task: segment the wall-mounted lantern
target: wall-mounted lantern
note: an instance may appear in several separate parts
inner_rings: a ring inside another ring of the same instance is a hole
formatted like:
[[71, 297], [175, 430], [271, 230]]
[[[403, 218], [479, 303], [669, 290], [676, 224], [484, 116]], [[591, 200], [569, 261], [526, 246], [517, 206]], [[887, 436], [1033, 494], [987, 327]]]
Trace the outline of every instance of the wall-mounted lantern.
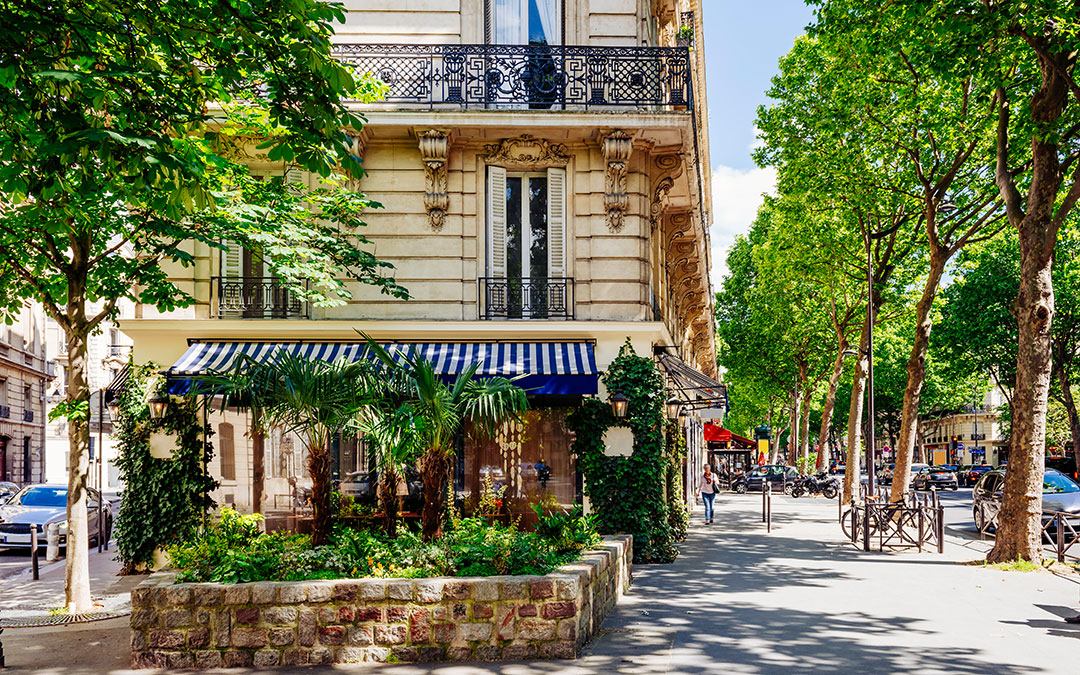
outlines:
[[627, 415], [629, 399], [621, 392], [617, 392], [609, 399], [614, 417], [618, 419], [624, 419]]

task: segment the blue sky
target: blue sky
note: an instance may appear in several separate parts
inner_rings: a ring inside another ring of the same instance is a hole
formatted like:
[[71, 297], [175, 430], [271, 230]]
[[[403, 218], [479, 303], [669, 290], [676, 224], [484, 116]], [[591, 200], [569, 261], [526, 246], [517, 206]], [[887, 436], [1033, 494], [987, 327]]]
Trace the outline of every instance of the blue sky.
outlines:
[[754, 124], [757, 108], [768, 100], [765, 94], [776, 71], [778, 59], [789, 50], [795, 39], [813, 19], [813, 11], [800, 0], [760, 0], [753, 2], [738, 0], [704, 0], [702, 34], [705, 39], [706, 74], [710, 136], [710, 160], [713, 170], [712, 278], [714, 290], [719, 288], [720, 279], [725, 271], [724, 257], [735, 236], [748, 230], [761, 200], [760, 193], [772, 190], [775, 179], [773, 172], [756, 168], [751, 157], [751, 150], [755, 141]]

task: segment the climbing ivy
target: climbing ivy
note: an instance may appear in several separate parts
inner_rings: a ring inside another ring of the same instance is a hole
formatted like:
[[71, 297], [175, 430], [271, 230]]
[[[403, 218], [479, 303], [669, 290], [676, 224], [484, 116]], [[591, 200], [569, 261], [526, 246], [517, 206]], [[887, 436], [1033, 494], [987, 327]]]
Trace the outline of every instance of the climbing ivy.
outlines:
[[667, 428], [668, 447], [667, 448], [666, 485], [669, 513], [669, 522], [674, 536], [679, 542], [685, 539], [689, 523], [689, 513], [683, 498], [684, 489], [683, 480], [683, 467], [686, 454], [686, 439], [679, 426], [673, 422], [669, 422]]
[[[629, 399], [627, 417], [623, 420], [615, 420], [608, 402], [597, 399], [588, 399], [568, 417], [568, 426], [577, 433], [574, 445], [578, 468], [585, 476], [585, 490], [597, 519], [597, 528], [602, 534], [629, 533], [634, 536], [634, 563], [672, 562], [678, 554], [669, 517], [669, 506], [664, 496], [668, 463], [664, 433], [664, 405], [666, 398], [663, 377], [651, 359], [637, 356], [628, 339], [601, 379], [610, 393], [620, 392]], [[611, 426], [629, 426], [634, 436], [633, 453], [626, 457], [606, 456], [603, 438], [605, 433]]]
[[[153, 562], [154, 551], [189, 536], [202, 524], [215, 505], [209, 494], [219, 484], [208, 475], [206, 467], [213, 455], [211, 444], [203, 439], [198, 407], [194, 398], [173, 398], [161, 420], [151, 421], [147, 402], [150, 390], [156, 386], [156, 365], [148, 364], [140, 366], [130, 365], [130, 375], [120, 400], [120, 411], [116, 430], [119, 452], [117, 462], [124, 488], [120, 511], [116, 520], [117, 545], [124, 572], [130, 574], [144, 569]], [[160, 431], [175, 439], [172, 458], [151, 457], [150, 436]]]

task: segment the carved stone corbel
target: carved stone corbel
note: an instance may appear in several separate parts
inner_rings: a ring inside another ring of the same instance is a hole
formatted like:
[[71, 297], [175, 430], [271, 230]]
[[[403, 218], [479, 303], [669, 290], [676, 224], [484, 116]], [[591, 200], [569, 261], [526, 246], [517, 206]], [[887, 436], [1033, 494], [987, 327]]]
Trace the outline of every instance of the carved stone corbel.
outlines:
[[426, 180], [424, 202], [432, 229], [438, 232], [443, 226], [449, 205], [447, 167], [450, 144], [449, 135], [442, 130], [429, 130], [419, 135], [418, 139], [421, 158], [424, 163]]
[[664, 211], [667, 207], [667, 199], [668, 195], [675, 185], [675, 180], [682, 172], [683, 163], [680, 154], [666, 154], [653, 157], [653, 165], [659, 172], [653, 180], [653, 187], [650, 204], [650, 223], [653, 230], [660, 226]]
[[628, 208], [627, 181], [628, 163], [633, 147], [633, 136], [621, 130], [617, 130], [604, 137], [601, 146], [602, 153], [606, 163], [606, 173], [604, 203], [609, 227], [614, 233], [620, 231], [624, 224], [624, 217]]

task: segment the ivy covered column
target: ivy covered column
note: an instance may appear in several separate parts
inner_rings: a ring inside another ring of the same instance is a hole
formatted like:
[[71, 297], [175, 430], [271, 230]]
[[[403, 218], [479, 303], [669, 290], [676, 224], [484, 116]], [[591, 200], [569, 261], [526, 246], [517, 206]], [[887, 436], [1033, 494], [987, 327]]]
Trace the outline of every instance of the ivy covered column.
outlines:
[[[676, 535], [672, 528], [670, 508], [665, 496], [671, 461], [665, 434], [664, 406], [666, 399], [663, 376], [652, 359], [639, 356], [635, 353], [628, 339], [601, 379], [610, 394], [621, 393], [629, 400], [626, 419], [616, 420], [607, 401], [588, 399], [568, 417], [568, 425], [577, 435], [573, 446], [578, 468], [585, 476], [585, 493], [590, 499], [599, 531], [604, 534], [628, 533], [634, 536], [634, 563], [672, 562], [677, 556]], [[604, 440], [606, 430], [618, 426], [628, 426], [633, 435], [633, 452], [628, 456], [607, 456]]]

